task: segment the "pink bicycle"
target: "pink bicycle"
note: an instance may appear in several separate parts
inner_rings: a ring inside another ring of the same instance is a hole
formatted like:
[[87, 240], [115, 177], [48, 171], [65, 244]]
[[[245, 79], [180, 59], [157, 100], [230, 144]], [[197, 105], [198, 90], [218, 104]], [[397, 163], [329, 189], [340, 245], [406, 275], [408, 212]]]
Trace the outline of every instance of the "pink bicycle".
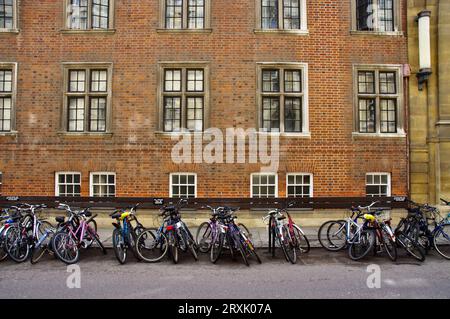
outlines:
[[52, 240], [52, 246], [57, 257], [66, 264], [73, 264], [78, 262], [79, 258], [79, 252], [80, 248], [90, 248], [94, 242], [99, 246], [104, 254], [106, 254], [106, 250], [101, 242], [96, 230], [96, 224], [94, 219], [97, 215], [92, 216], [92, 214], [88, 208], [81, 211], [72, 211], [68, 205], [60, 204], [58, 208], [61, 209], [65, 209], [70, 215], [68, 220], [66, 222], [64, 217], [57, 217], [56, 221], [62, 225], [59, 231], [55, 235]]

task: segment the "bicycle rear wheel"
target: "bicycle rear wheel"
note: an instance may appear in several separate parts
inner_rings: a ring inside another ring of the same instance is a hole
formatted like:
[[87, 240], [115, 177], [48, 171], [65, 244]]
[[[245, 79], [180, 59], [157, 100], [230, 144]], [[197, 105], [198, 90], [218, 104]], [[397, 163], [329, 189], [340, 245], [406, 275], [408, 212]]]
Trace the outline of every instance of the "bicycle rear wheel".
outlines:
[[304, 233], [303, 231], [298, 225], [294, 224], [293, 227], [293, 229], [294, 235], [296, 239], [297, 249], [299, 249], [300, 253], [308, 253], [310, 250], [310, 243], [307, 237]]
[[167, 238], [164, 233], [159, 233], [157, 229], [146, 229], [137, 237], [136, 242], [136, 247], [139, 258], [146, 262], [152, 263], [160, 261], [168, 252], [168, 243]]
[[4, 234], [6, 230], [5, 228], [0, 228], [0, 262], [5, 260], [8, 256], [5, 246], [5, 239]]
[[12, 226], [6, 231], [5, 236], [5, 245], [8, 256], [13, 260], [18, 263], [24, 262], [29, 256], [30, 252], [30, 247], [28, 243], [28, 239], [26, 234], [22, 234], [19, 226]]
[[400, 231], [397, 235], [397, 242], [399, 242], [402, 247], [408, 252], [408, 254], [417, 260], [423, 262], [425, 259], [425, 252], [418, 242], [412, 239], [407, 235]]
[[296, 252], [296, 248], [293, 244], [291, 239], [290, 238], [289, 231], [285, 225], [282, 229], [283, 233], [283, 238], [279, 237], [279, 242], [285, 256], [287, 260], [293, 264], [295, 264], [297, 259]]
[[390, 234], [389, 230], [383, 227], [382, 232], [383, 246], [390, 259], [393, 261], [397, 261], [397, 249], [395, 241], [393, 239]]
[[[376, 240], [374, 230], [370, 229], [363, 229], [360, 234], [358, 242], [354, 242], [350, 244], [348, 252], [351, 259], [356, 261], [361, 259], [365, 257], [373, 248]], [[353, 238], [354, 241], [357, 238]]]
[[113, 231], [112, 240], [113, 247], [115, 255], [120, 264], [125, 264], [127, 257], [127, 249], [124, 238], [123, 237], [122, 230], [117, 228], [116, 227]]
[[212, 240], [212, 230], [211, 226], [209, 222], [203, 222], [199, 227], [196, 234], [196, 242], [200, 252], [205, 253], [209, 252], [211, 248]]
[[212, 263], [216, 263], [220, 257], [222, 252], [223, 247], [225, 238], [225, 234], [224, 233], [220, 233], [213, 241], [210, 248], [211, 253], [210, 256], [210, 260]]
[[433, 244], [436, 250], [440, 255], [446, 259], [450, 260], [450, 224], [445, 224], [447, 225], [443, 225], [441, 229], [437, 232], [433, 238]]
[[245, 247], [244, 247], [242, 242], [241, 242], [240, 238], [235, 236], [235, 244], [237, 248], [238, 251], [240, 252], [244, 262], [247, 265], [245, 266], [250, 266], [249, 262], [247, 258], [247, 255]]

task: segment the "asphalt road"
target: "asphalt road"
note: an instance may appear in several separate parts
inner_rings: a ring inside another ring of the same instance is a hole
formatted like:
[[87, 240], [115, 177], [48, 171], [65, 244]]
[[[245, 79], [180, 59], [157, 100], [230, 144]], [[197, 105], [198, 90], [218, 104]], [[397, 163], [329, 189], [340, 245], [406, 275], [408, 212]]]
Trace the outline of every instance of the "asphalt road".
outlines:
[[[16, 264], [10, 261], [0, 263], [0, 298], [59, 298], [63, 299], [92, 298], [221, 298], [229, 299], [266, 298], [450, 298], [450, 262], [434, 254], [428, 256], [425, 263], [416, 262], [402, 253], [397, 262], [392, 264], [385, 256], [370, 257], [362, 262], [352, 262], [344, 252], [329, 253], [321, 249], [314, 249], [294, 265], [288, 264], [280, 254], [274, 259], [260, 250], [263, 261], [262, 266], [254, 262], [247, 268], [240, 260], [233, 261], [226, 255], [215, 265], [211, 264], [206, 255], [201, 256], [200, 261], [196, 262], [188, 255], [181, 255], [180, 264], [174, 265], [169, 260], [156, 264], [137, 263], [131, 257], [128, 263], [122, 266], [116, 261], [112, 250], [108, 250], [108, 255], [104, 256], [97, 250], [83, 251], [79, 265], [81, 273], [80, 280], [81, 288], [68, 289], [66, 282], [69, 274], [65, 265], [49, 256], [36, 265], [28, 263]], [[367, 267], [372, 264], [378, 265], [381, 270], [381, 287], [369, 289], [367, 285], [368, 272]]]

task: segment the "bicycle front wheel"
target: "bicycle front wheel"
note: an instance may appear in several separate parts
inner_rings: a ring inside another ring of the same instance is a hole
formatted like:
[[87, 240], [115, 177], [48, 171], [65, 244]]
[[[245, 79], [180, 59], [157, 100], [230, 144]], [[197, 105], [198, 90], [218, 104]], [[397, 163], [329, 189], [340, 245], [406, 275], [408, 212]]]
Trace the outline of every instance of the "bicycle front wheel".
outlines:
[[152, 263], [160, 261], [167, 253], [168, 249], [168, 244], [167, 237], [163, 233], [159, 233], [157, 229], [146, 229], [137, 237], [136, 242], [136, 250], [139, 258], [146, 262]]
[[196, 242], [200, 252], [205, 253], [209, 252], [211, 248], [212, 238], [212, 230], [211, 226], [209, 222], [205, 222], [200, 225], [200, 226], [197, 231], [196, 236]]
[[115, 255], [120, 264], [125, 264], [127, 257], [127, 249], [124, 238], [123, 237], [122, 230], [120, 229], [115, 228], [113, 232], [112, 238], [112, 242]]
[[79, 251], [76, 240], [69, 233], [63, 232], [58, 232], [53, 238], [52, 245], [55, 255], [63, 262], [67, 264], [74, 264], [78, 262], [79, 258]]
[[440, 255], [446, 259], [450, 260], [450, 224], [445, 224], [447, 225], [443, 225], [441, 229], [437, 232], [436, 233], [433, 239], [433, 244], [436, 250]]
[[214, 240], [211, 245], [211, 250], [210, 259], [212, 263], [216, 263], [220, 257], [222, 252], [223, 247], [225, 238], [225, 234], [224, 233], [220, 233]]
[[294, 224], [293, 226], [293, 230], [294, 234], [296, 240], [297, 248], [300, 252], [301, 253], [308, 253], [310, 250], [310, 243], [307, 237], [302, 230], [298, 225]]
[[29, 256], [30, 252], [30, 248], [26, 234], [25, 235], [21, 233], [21, 229], [17, 226], [8, 228], [6, 232], [5, 237], [5, 245], [8, 256], [13, 260], [18, 263], [24, 262]]
[[401, 231], [397, 234], [397, 243], [398, 241], [408, 253], [411, 256], [417, 260], [423, 262], [425, 259], [425, 251], [420, 245], [417, 241], [415, 241]]
[[338, 251], [342, 249], [346, 246], [347, 242], [347, 236], [346, 221], [341, 220], [343, 221], [335, 221], [329, 224], [327, 229], [327, 233], [326, 234], [329, 245], [329, 246], [325, 248], [331, 251]]
[[[357, 261], [363, 258], [372, 250], [375, 243], [375, 234], [374, 230], [370, 229], [365, 229], [360, 232], [359, 238], [353, 238], [352, 242], [349, 247], [349, 257], [353, 260]], [[358, 235], [354, 236], [357, 237]]]
[[289, 234], [289, 231], [285, 225], [282, 229], [283, 234], [283, 238], [279, 237], [280, 247], [281, 245], [284, 254], [287, 260], [293, 264], [295, 264], [297, 259], [296, 252], [296, 248], [293, 244]]
[[397, 249], [396, 244], [394, 240], [391, 236], [389, 230], [385, 228], [386, 226], [382, 228], [382, 235], [383, 245], [387, 254], [392, 261], [396, 261], [397, 259]]

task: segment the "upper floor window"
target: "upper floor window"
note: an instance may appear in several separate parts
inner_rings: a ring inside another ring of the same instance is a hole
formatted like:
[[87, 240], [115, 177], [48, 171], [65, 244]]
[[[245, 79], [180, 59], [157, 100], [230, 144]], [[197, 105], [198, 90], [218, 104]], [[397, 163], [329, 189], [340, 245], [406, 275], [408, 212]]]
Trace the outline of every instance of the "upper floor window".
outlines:
[[68, 197], [81, 197], [81, 174], [77, 172], [59, 172], [55, 174], [55, 196]]
[[356, 81], [355, 88], [356, 93], [357, 119], [356, 131], [360, 133], [389, 133], [394, 134], [403, 132], [402, 91], [400, 68], [392, 67], [356, 67], [355, 74]]
[[90, 197], [116, 197], [116, 173], [100, 172], [95, 172], [90, 174]]
[[111, 105], [111, 77], [112, 69], [110, 64], [94, 64], [90, 65], [80, 64], [72, 64], [70, 65], [65, 65], [65, 80], [64, 117], [63, 126], [67, 132], [80, 133], [80, 132], [103, 133], [110, 131]]
[[353, 25], [353, 29], [359, 31], [367, 31], [388, 32], [399, 31], [399, 22], [400, 0], [353, 0], [352, 5], [353, 17], [354, 21]]
[[210, 27], [209, 11], [210, 1], [212, 0], [161, 0], [161, 28], [168, 29], [184, 29], [191, 30], [206, 29]]
[[0, 132], [11, 132], [14, 128], [14, 112], [16, 89], [16, 64], [6, 63], [0, 63]]
[[307, 107], [307, 87], [306, 83], [307, 75], [307, 69], [305, 64], [287, 64], [283, 65], [273, 64], [260, 64], [258, 70], [259, 85], [258, 92], [258, 101], [260, 112], [260, 130], [267, 132], [306, 133], [308, 132]]
[[2, 190], [3, 180], [3, 174], [4, 173], [0, 172], [0, 196], [2, 194]]
[[256, 29], [265, 30], [306, 30], [306, 0], [258, 0], [257, 24]]
[[183, 198], [195, 198], [197, 195], [197, 177], [195, 173], [171, 173], [170, 176], [170, 197]]
[[15, 31], [17, 28], [17, 10], [18, 12], [17, 4], [17, 0], [0, 0], [0, 32], [4, 31], [8, 32], [9, 31]]
[[389, 173], [366, 173], [366, 196], [372, 196], [370, 197], [381, 196], [391, 196], [391, 177]]
[[192, 64], [185, 64], [183, 65], [178, 65], [162, 66], [160, 76], [162, 81], [160, 85], [161, 89], [160, 103], [161, 115], [161, 127], [164, 132], [180, 132], [184, 130], [193, 131], [203, 131], [205, 126], [205, 116], [208, 105], [209, 88], [208, 79], [208, 69], [206, 65]]
[[113, 12], [114, 0], [67, 0], [66, 11], [66, 18], [67, 16], [66, 28], [74, 30], [105, 30], [113, 28]]

